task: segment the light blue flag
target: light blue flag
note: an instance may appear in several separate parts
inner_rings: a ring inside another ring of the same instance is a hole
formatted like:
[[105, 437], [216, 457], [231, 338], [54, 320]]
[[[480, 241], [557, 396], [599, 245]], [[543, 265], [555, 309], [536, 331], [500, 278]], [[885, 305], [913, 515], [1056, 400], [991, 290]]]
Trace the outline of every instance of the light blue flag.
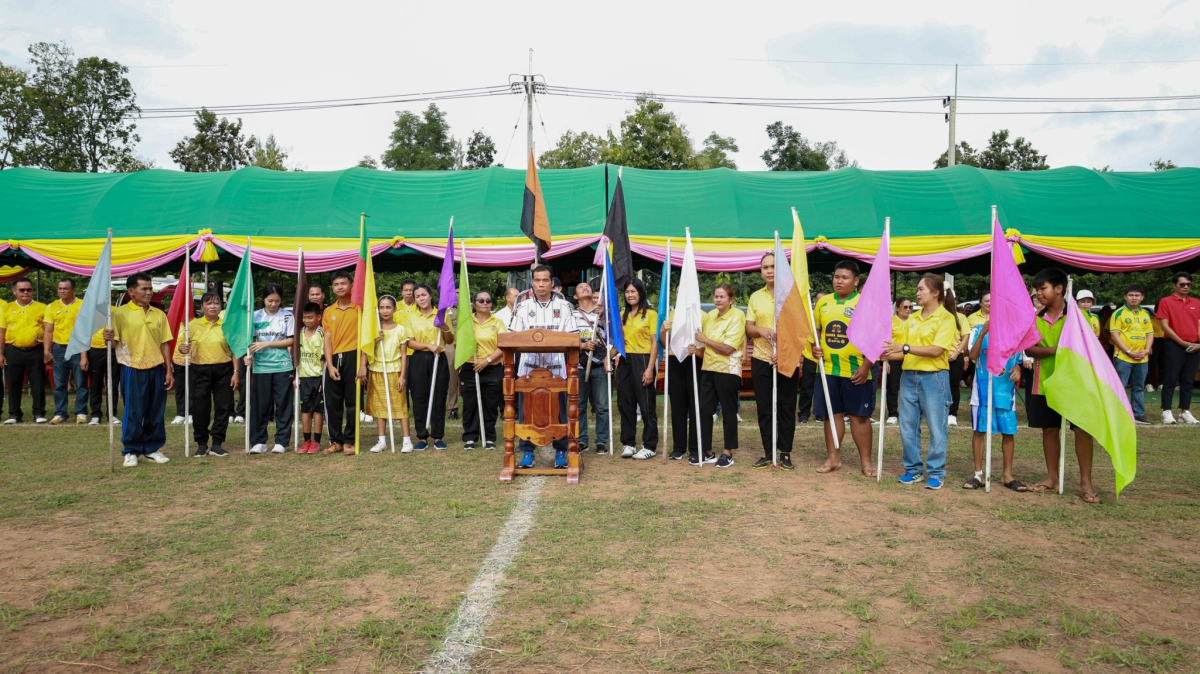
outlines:
[[[670, 243], [668, 239], [667, 255], [664, 259], [663, 269], [661, 274], [660, 287], [657, 312], [656, 343], [661, 343], [661, 339], [662, 325], [666, 320], [670, 310], [668, 299], [670, 291], [671, 268], [670, 259]], [[666, 348], [660, 351], [660, 358], [666, 358]]]
[[111, 256], [112, 238], [110, 233], [103, 248], [83, 297], [83, 302], [72, 331], [66, 353], [66, 359], [88, 351], [94, 334], [107, 325], [111, 299]]
[[605, 245], [603, 251], [605, 258], [605, 270], [604, 289], [602, 298], [609, 342], [609, 346], [616, 349], [622, 357], [627, 357], [623, 328], [620, 311], [618, 304], [616, 286], [611, 263], [611, 257]]

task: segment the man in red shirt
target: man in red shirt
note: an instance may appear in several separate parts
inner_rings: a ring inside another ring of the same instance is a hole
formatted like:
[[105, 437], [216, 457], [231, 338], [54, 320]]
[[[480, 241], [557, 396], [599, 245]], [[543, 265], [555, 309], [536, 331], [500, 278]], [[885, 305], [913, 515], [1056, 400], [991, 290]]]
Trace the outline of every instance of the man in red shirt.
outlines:
[[1190, 411], [1194, 380], [1200, 363], [1200, 300], [1190, 297], [1191, 275], [1186, 272], [1178, 272], [1173, 277], [1173, 294], [1160, 300], [1156, 309], [1156, 317], [1160, 320], [1165, 339], [1162, 340], [1163, 350], [1162, 422], [1167, 425], [1176, 423], [1172, 410], [1174, 391], [1177, 385], [1180, 391], [1180, 423], [1196, 424], [1200, 422]]

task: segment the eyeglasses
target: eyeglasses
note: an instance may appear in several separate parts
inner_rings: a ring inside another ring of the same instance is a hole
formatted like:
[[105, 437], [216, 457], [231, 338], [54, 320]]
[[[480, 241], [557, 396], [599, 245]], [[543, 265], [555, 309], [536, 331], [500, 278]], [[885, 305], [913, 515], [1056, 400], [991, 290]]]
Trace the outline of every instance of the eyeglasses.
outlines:
[[17, 288], [13, 290], [15, 291], [13, 292], [32, 292], [32, 288]]
[[476, 302], [480, 304], [492, 304], [493, 300], [489, 299], [477, 299]]
[[1189, 288], [1193, 284], [1186, 282], [1179, 282], [1181, 283], [1177, 283], [1177, 286], [1184, 288]]

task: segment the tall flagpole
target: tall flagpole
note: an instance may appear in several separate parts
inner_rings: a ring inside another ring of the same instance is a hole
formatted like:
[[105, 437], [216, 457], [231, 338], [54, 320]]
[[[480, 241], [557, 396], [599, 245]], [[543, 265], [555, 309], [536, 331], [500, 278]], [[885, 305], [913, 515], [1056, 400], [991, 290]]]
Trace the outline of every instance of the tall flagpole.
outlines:
[[[888, 372], [892, 362], [902, 362], [900, 361], [887, 361], [881, 369], [881, 388], [884, 400], [880, 407], [879, 437], [877, 455], [877, 468], [876, 472], [877, 484], [881, 482], [882, 475], [884, 439], [886, 424], [885, 414], [886, 412], [886, 397]], [[885, 217], [885, 233], [888, 243], [889, 259], [890, 257], [890, 217]], [[836, 440], [836, 430], [834, 436]]]
[[[665, 350], [664, 357], [664, 407], [663, 418], [664, 422], [663, 439], [664, 448], [669, 446], [669, 424], [670, 420], [669, 409], [669, 359], [671, 355], [669, 351], [670, 337], [670, 330], [668, 327], [666, 345], [661, 347]], [[669, 311], [670, 303], [670, 293], [671, 241], [668, 236], [666, 254], [666, 265], [668, 277], [666, 281], [666, 301], [664, 305]], [[664, 452], [664, 459], [669, 460], [669, 452]]]
[[[388, 412], [388, 422], [389, 440], [392, 454], [395, 454], [394, 433], [394, 421], [392, 413], [392, 406], [390, 388], [390, 384], [387, 371], [386, 348], [382, 340], [381, 340], [376, 348], [378, 354], [377, 358], [383, 362], [383, 375], [385, 391], [385, 400]], [[376, 312], [377, 324], [381, 337], [383, 334], [381, 319], [376, 306]]]
[[[478, 413], [480, 442], [482, 442], [485, 448], [487, 443], [484, 425], [484, 409], [482, 401], [481, 387], [481, 383], [479, 371], [472, 368], [474, 372], [476, 397], [477, 401]], [[467, 284], [467, 296], [472, 298], [472, 303], [467, 320], [475, 321], [474, 314], [473, 297], [471, 294], [469, 286], [469, 279], [466, 273], [463, 273], [463, 277], [460, 282]], [[467, 266], [466, 257], [465, 239], [460, 239], [460, 245], [464, 272]], [[476, 350], [475, 361], [478, 357], [478, 347], [476, 344]], [[462, 320], [461, 311], [463, 309], [459, 306], [460, 320]]]
[[433, 365], [431, 375], [430, 394], [427, 407], [426, 428], [431, 434], [431, 423], [433, 402], [436, 388], [437, 372], [437, 364], [440, 353], [436, 350], [442, 346], [441, 329], [438, 327], [437, 340], [435, 345]]
[[611, 458], [616, 456], [614, 437], [613, 433], [612, 374], [616, 358], [610, 358], [611, 350], [613, 348], [612, 339], [614, 320], [620, 320], [610, 314], [608, 304], [610, 299], [615, 303], [615, 298], [608, 297], [608, 270], [609, 255], [606, 250], [603, 259], [603, 293], [602, 297], [606, 324], [606, 346], [604, 356], [604, 360], [607, 382], [607, 389], [609, 412], [609, 450]]
[[[246, 367], [246, 383], [245, 404], [246, 416], [244, 424], [245, 436], [245, 453], [249, 453], [251, 446], [250, 442], [252, 419], [251, 409], [252, 401], [252, 388], [253, 354], [251, 354], [251, 364]], [[253, 344], [254, 336], [252, 276], [252, 266], [247, 268], [246, 300], [247, 306], [247, 323], [249, 335], [249, 344]], [[251, 258], [251, 237], [248, 236], [244, 264], [252, 265]]]
[[[772, 408], [771, 412], [772, 428], [772, 466], [778, 468], [779, 464], [778, 449], [778, 377], [779, 373], [777, 359], [777, 338], [772, 338], [771, 345], [775, 362], [772, 365]], [[777, 332], [779, 326], [774, 320], [775, 314], [773, 301], [772, 303], [773, 329]], [[775, 230], [775, 241], [779, 242], [779, 232]], [[772, 300], [774, 300], [774, 279], [772, 285]], [[776, 265], [780, 264], [777, 259]]]
[[[1059, 484], [1058, 491], [1060, 495], [1064, 493], [1065, 466], [1066, 446], [1066, 435], [1068, 428], [1068, 420], [1063, 416], [1060, 427], [1060, 441], [1059, 474], [1058, 478]], [[1064, 299], [1064, 317], [1069, 306], [1065, 300], [1073, 295], [1073, 279], [1068, 275], [1068, 282], [1066, 292]]]
[[[185, 383], [184, 420], [183, 428], [184, 436], [184, 449], [185, 459], [190, 456], [189, 428], [191, 425], [190, 404], [190, 322], [194, 315], [194, 308], [189, 305], [189, 311], [185, 314], [184, 325], [184, 335], [185, 341], [189, 346], [189, 353], [185, 355]], [[190, 305], [192, 297], [190, 266], [188, 245], [185, 243], [185, 267], [188, 272], [185, 278], [181, 278], [177, 284], [173, 301], [187, 301]], [[186, 283], [185, 294], [181, 297], [181, 286]]]
[[[293, 386], [294, 390], [293, 397], [293, 436], [294, 448], [299, 451], [302, 420], [302, 413], [300, 407], [300, 378], [298, 365], [294, 372]], [[297, 364], [302, 360], [301, 340], [303, 333], [302, 315], [293, 317], [295, 339], [293, 347], [301, 357], [296, 359]], [[303, 267], [303, 253], [302, 246], [298, 246], [297, 283], [299, 284], [300, 271]], [[298, 292], [303, 292], [308, 289], [298, 289]]]
[[[984, 368], [979, 368], [977, 363], [977, 377], [981, 374], [987, 377], [988, 382], [987, 395], [985, 477], [985, 493], [990, 493], [990, 482], [992, 458], [993, 426], [993, 395], [994, 391], [993, 376]], [[995, 252], [993, 249], [991, 263], [991, 278], [995, 278]], [[992, 219], [989, 225], [991, 229], [996, 221], [996, 206], [993, 205], [991, 211]]]
[[[110, 340], [105, 340], [106, 348], [106, 369], [108, 421], [108, 430], [110, 454], [110, 472], [115, 472], [115, 442], [113, 416], [114, 412], [113, 391], [112, 344]], [[110, 287], [103, 289], [108, 295], [106, 322], [106, 330], [112, 330], [112, 318], [111, 283]], [[112, 230], [110, 227], [107, 231], [109, 248], [111, 252]]]
[[[358, 455], [360, 450], [361, 412], [362, 391], [361, 389], [362, 383], [359, 379], [357, 374], [362, 365], [362, 359], [364, 355], [362, 351], [362, 313], [366, 311], [364, 296], [360, 312], [357, 329], [357, 338], [355, 352], [356, 361], [355, 372], [355, 400], [353, 420], [355, 429], [354, 434], [354, 454]], [[365, 235], [365, 213], [360, 213], [360, 243]], [[366, 288], [366, 279], [362, 279], [363, 287]], [[367, 255], [371, 255], [368, 241]]]

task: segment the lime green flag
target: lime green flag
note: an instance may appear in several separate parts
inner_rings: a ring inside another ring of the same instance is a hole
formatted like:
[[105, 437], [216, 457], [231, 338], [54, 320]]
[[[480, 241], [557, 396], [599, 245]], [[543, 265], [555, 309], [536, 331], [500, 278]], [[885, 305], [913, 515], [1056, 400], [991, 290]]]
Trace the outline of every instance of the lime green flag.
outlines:
[[240, 358], [245, 356], [253, 339], [252, 313], [253, 309], [253, 283], [251, 271], [251, 246], [249, 240], [229, 295], [222, 324], [225, 337], [234, 356]]
[[474, 328], [474, 309], [469, 286], [465, 242], [462, 242], [462, 249], [457, 303], [459, 314], [456, 334], [455, 355], [455, 369], [459, 368], [464, 364], [475, 357], [476, 347]]

